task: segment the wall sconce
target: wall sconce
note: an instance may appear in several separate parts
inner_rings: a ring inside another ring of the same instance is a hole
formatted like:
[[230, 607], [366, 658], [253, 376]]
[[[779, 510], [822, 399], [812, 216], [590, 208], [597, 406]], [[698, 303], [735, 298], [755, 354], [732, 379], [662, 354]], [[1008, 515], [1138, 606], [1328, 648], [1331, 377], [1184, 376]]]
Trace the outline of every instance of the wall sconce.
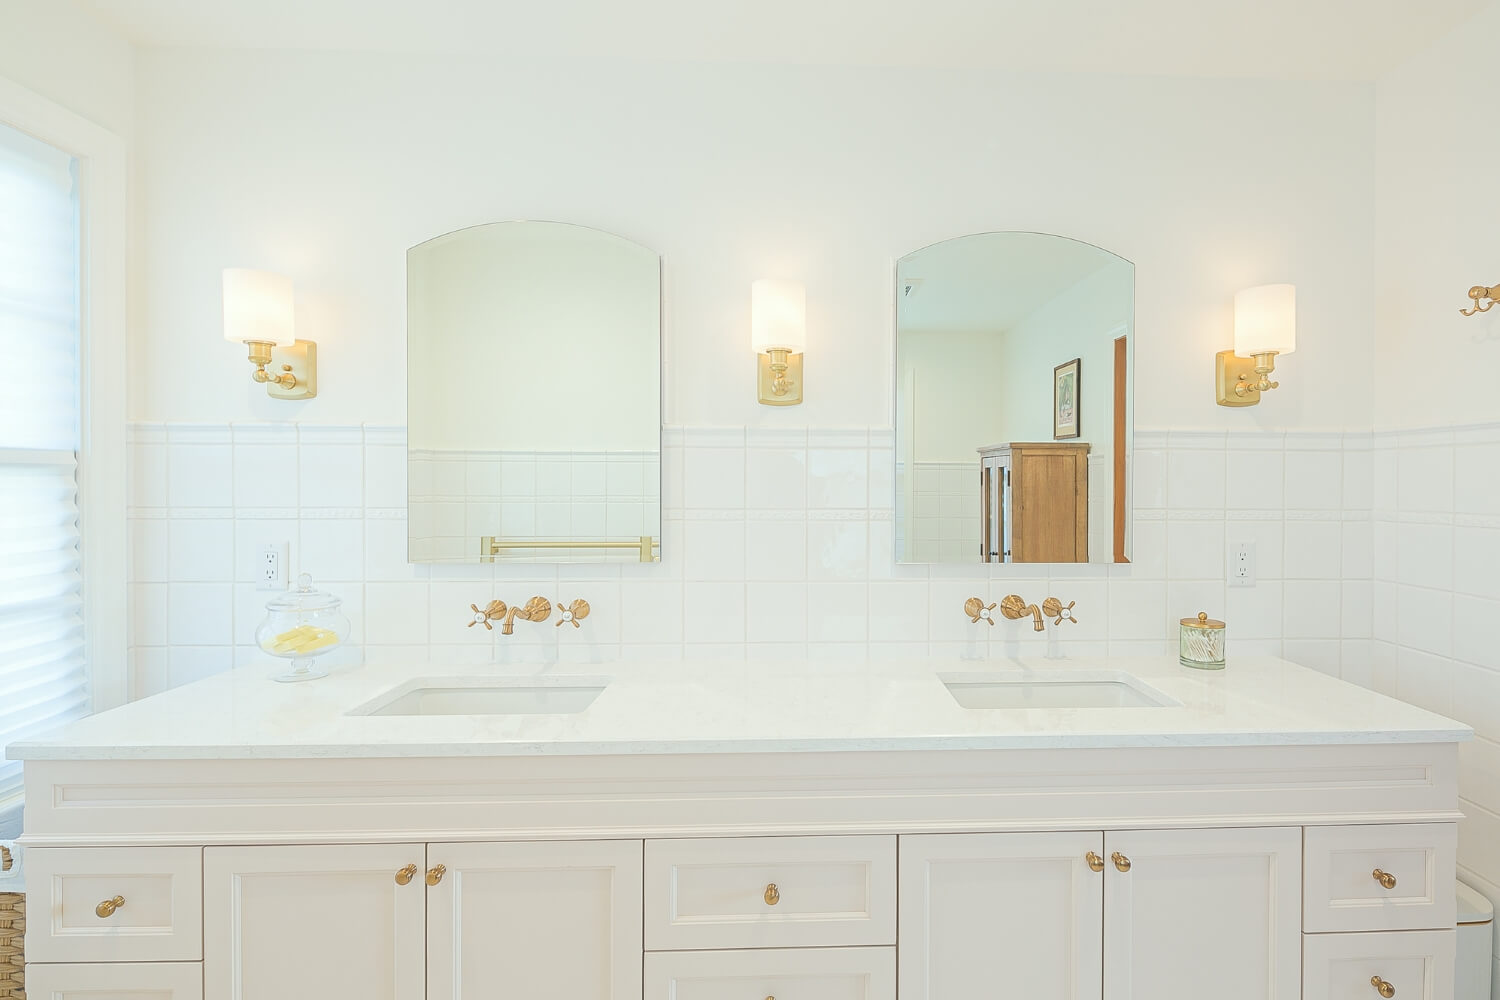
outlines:
[[751, 283], [751, 344], [757, 355], [759, 402], [765, 405], [782, 406], [800, 404], [803, 400], [803, 352], [805, 348], [805, 288], [800, 282], [764, 279]]
[[223, 336], [229, 342], [247, 344], [249, 361], [256, 367], [252, 375], [254, 381], [266, 384], [267, 394], [274, 398], [292, 400], [309, 399], [316, 396], [316, 342], [294, 338], [293, 284], [290, 278], [269, 272], [250, 269], [232, 268], [223, 270]]
[[1262, 393], [1278, 388], [1279, 382], [1269, 380], [1277, 354], [1291, 354], [1296, 348], [1295, 286], [1291, 284], [1271, 284], [1241, 290], [1235, 297], [1235, 348], [1216, 354], [1216, 401], [1221, 406], [1239, 407], [1259, 404]]

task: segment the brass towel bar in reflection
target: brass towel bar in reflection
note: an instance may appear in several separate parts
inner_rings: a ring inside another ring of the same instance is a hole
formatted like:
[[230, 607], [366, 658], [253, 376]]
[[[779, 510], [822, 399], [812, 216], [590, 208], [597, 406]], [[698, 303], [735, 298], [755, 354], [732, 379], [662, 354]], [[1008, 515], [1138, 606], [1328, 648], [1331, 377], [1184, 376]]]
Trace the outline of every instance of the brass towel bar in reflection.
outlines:
[[638, 550], [640, 563], [649, 563], [655, 561], [655, 550], [659, 543], [651, 536], [639, 536], [638, 541], [552, 541], [530, 540], [507, 540], [482, 535], [480, 549], [481, 562], [493, 562], [500, 551], [510, 549], [631, 549]]

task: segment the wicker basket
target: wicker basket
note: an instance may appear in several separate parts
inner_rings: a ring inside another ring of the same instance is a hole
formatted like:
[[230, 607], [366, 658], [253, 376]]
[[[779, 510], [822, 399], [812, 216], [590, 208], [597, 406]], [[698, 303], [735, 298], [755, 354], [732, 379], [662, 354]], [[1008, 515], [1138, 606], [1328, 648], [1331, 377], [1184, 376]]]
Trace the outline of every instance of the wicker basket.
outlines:
[[20, 894], [0, 893], [0, 1000], [25, 1000], [23, 938], [25, 927], [25, 896]]

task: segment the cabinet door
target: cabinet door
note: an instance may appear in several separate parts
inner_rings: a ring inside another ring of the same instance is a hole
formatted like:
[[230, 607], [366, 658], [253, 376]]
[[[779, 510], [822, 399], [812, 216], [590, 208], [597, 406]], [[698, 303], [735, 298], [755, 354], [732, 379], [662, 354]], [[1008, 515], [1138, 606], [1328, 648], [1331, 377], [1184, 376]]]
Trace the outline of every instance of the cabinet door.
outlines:
[[1105, 835], [1105, 1000], [1296, 1000], [1300, 996], [1301, 828], [1272, 829], [1114, 832]]
[[327, 1000], [334, 996], [363, 1000], [412, 1000], [423, 997], [425, 950], [424, 845], [397, 845], [334, 845], [207, 848], [204, 857], [204, 975], [206, 1000]]
[[445, 866], [440, 879], [429, 890], [427, 1000], [479, 1000], [496, 996], [587, 1000], [640, 1000], [642, 985], [642, 841], [607, 841], [595, 842], [432, 844], [428, 847], [430, 874]]
[[202, 965], [196, 962], [161, 963], [28, 964], [25, 971], [27, 995], [31, 1000], [203, 1000]]
[[1088, 856], [1102, 857], [1104, 837], [1098, 833], [1020, 833], [907, 836], [900, 838], [898, 969], [901, 1000], [971, 1000], [978, 997], [1014, 997], [1032, 1000], [1098, 1000], [1101, 990], [1101, 936], [1104, 875], [1092, 870]]

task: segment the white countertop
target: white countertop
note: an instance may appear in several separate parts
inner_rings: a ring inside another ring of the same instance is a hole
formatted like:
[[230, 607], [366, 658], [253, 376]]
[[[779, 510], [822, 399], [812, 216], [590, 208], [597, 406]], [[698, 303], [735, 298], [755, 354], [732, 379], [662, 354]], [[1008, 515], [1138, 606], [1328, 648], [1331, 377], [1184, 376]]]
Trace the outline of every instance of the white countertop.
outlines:
[[[301, 685], [273, 683], [266, 669], [238, 669], [85, 719], [60, 730], [7, 747], [7, 757], [34, 760], [319, 758], [918, 750], [1359, 744], [1463, 741], [1473, 734], [1460, 723], [1276, 658], [1236, 656], [1226, 671], [1191, 670], [1166, 656], [1076, 660], [926, 660], [918, 662], [622, 663], [534, 667], [413, 665], [356, 668]], [[578, 714], [401, 716], [350, 715], [346, 713], [422, 677], [457, 683], [576, 681], [608, 677], [608, 687]], [[1163, 707], [962, 709], [939, 678], [1126, 678], [1176, 702]]]

